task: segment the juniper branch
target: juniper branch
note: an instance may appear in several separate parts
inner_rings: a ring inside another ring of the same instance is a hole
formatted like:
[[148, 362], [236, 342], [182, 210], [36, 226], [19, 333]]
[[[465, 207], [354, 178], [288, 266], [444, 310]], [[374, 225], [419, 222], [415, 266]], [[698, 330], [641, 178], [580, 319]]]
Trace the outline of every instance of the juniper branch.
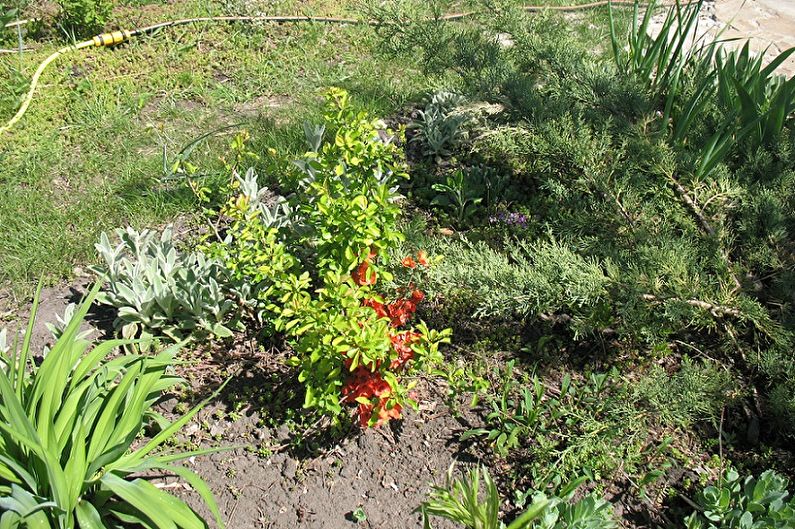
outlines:
[[[716, 237], [716, 232], [688, 192], [679, 182], [673, 174], [669, 176], [680, 199], [687, 207], [699, 223], [708, 236], [712, 237]], [[742, 285], [733, 270], [733, 263], [727, 250], [720, 244], [720, 249], [722, 256], [726, 263], [730, 275], [735, 286], [733, 293], [742, 289]]]

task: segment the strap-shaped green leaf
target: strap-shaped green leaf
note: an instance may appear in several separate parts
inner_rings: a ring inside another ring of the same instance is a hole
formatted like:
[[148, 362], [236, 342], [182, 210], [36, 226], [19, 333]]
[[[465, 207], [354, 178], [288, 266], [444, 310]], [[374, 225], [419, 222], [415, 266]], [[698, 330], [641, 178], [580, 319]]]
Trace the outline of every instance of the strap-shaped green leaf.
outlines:
[[115, 462], [115, 463], [108, 465], [108, 470], [119, 469], [139, 464], [143, 459], [159, 446], [169, 439], [186, 424], [202, 409], [222, 391], [231, 379], [231, 376], [219, 386], [216, 391], [194, 407], [187, 413], [172, 423], [166, 428], [162, 430], [154, 437], [142, 447]]
[[[65, 384], [65, 380], [59, 379], [57, 371], [62, 369], [63, 354], [75, 362], [79, 356], [75, 357], [74, 352], [69, 350], [74, 345], [79, 328], [99, 290], [102, 285], [98, 284], [94, 286], [81, 303], [60, 337], [47, 355], [39, 368], [33, 384], [32, 395], [27, 405], [29, 413], [37, 408], [45, 393], [49, 395], [48, 400], [53, 398], [61, 384]], [[71, 370], [71, 365], [69, 365], [66, 374]]]
[[102, 482], [116, 494], [142, 512], [161, 529], [175, 529], [179, 527], [185, 529], [207, 529], [206, 523], [181, 500], [159, 489], [149, 482], [142, 479], [127, 481], [111, 472], [102, 477]]
[[57, 505], [51, 501], [46, 501], [13, 484], [11, 490], [11, 495], [0, 498], [0, 509], [16, 512], [20, 519], [20, 524], [29, 529], [50, 529], [51, 526], [47, 517], [43, 511], [47, 509], [57, 508]]
[[123, 403], [128, 391], [137, 380], [142, 367], [140, 360], [132, 365], [124, 375], [118, 385], [113, 389], [95, 426], [92, 434], [88, 452], [88, 459], [92, 460], [99, 456], [105, 449], [112, 433], [119, 410]]
[[76, 505], [75, 512], [79, 528], [82, 529], [108, 529], [106, 525], [103, 522], [99, 513], [93, 505], [86, 501], [82, 500]]
[[185, 481], [197, 492], [208, 507], [213, 515], [219, 529], [224, 529], [225, 525], [222, 519], [221, 514], [212, 492], [202, 478], [192, 471], [184, 467], [175, 465], [163, 465], [162, 468], [170, 471], [182, 478]]
[[[17, 462], [4, 454], [0, 454], [0, 461], [3, 465], [0, 468], [0, 475], [12, 483], [22, 484], [23, 481], [27, 488], [35, 494], [39, 493], [36, 479], [31, 475], [29, 471]], [[10, 475], [3, 474], [7, 471]]]
[[68, 512], [76, 507], [78, 499], [81, 495], [87, 475], [86, 468], [87, 464], [86, 457], [86, 434], [82, 424], [78, 424], [72, 435], [72, 444], [70, 454], [64, 470], [69, 484], [69, 492], [70, 504], [65, 508]]
[[512, 522], [506, 529], [524, 529], [531, 526], [531, 522], [543, 514], [549, 503], [549, 500], [543, 499], [535, 502]]
[[15, 382], [17, 386], [17, 398], [23, 403], [25, 370], [27, 366], [29, 355], [30, 344], [32, 337], [35, 320], [37, 314], [41, 291], [44, 282], [40, 279], [35, 293], [28, 324], [23, 341], [22, 348], [17, 357], [17, 371], [15, 377]]

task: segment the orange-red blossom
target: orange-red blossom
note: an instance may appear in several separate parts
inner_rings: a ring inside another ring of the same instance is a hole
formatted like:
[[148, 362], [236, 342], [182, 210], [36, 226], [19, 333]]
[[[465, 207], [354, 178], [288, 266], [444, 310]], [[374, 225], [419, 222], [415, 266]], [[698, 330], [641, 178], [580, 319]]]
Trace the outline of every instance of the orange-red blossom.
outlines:
[[[394, 391], [378, 370], [380, 362], [372, 369], [366, 366], [359, 366], [350, 375], [342, 389], [343, 396], [350, 402], [357, 402], [358, 406], [357, 412], [361, 427], [369, 426], [372, 418], [376, 418], [375, 426], [380, 425], [392, 419], [400, 418], [402, 409], [401, 405], [390, 400]], [[363, 300], [362, 304], [373, 309], [379, 318], [389, 318], [391, 326], [396, 329], [408, 323], [416, 311], [417, 305], [426, 296], [423, 292], [410, 285], [411, 291], [410, 297], [402, 297], [388, 303], [383, 303], [375, 299], [369, 298]], [[420, 334], [413, 331], [390, 331], [390, 339], [397, 356], [390, 364], [390, 370], [402, 370], [415, 355], [411, 346], [420, 340]], [[353, 281], [360, 286], [369, 286], [376, 283], [376, 274], [369, 264], [375, 257], [377, 252], [371, 251], [368, 256], [352, 273]], [[408, 256], [401, 261], [405, 267], [428, 266], [427, 252], [421, 251], [416, 254], [416, 262], [412, 256]], [[351, 364], [347, 361], [346, 367]]]

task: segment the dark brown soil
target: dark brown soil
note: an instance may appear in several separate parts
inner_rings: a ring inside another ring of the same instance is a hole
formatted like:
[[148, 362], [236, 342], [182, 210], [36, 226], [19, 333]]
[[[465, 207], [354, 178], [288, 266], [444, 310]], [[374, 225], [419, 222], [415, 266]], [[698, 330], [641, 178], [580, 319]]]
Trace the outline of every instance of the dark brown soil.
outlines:
[[[244, 396], [234, 387], [229, 388], [183, 430], [182, 441], [204, 447], [241, 447], [191, 460], [185, 464], [205, 478], [214, 493], [228, 528], [287, 528], [298, 527], [337, 529], [346, 527], [389, 528], [422, 528], [421, 516], [414, 511], [422, 502], [433, 484], [443, 485], [451, 465], [459, 472], [474, 462], [458, 442], [461, 431], [472, 427], [465, 418], [456, 419], [443, 401], [443, 396], [433, 381], [420, 384], [419, 410], [405, 413], [404, 419], [383, 427], [362, 431], [352, 426], [343, 434], [309, 433], [301, 443], [302, 428], [289, 429], [286, 425], [262, 426], [261, 418], [277, 413], [266, 406], [257, 411], [245, 410], [239, 415], [225, 413], [230, 395], [236, 400]], [[203, 515], [210, 518], [210, 513], [195, 493], [180, 492]], [[362, 508], [367, 521], [355, 522], [353, 512]], [[260, 363], [248, 369], [257, 372]], [[169, 408], [177, 399], [163, 404]], [[312, 453], [307, 453], [307, 445], [312, 445]], [[253, 401], [260, 400], [257, 395], [251, 395]], [[453, 526], [436, 523], [441, 528]], [[274, 396], [283, 388], [275, 388]], [[268, 447], [277, 447], [272, 454]]]
[[[42, 288], [36, 318], [34, 323], [31, 342], [31, 351], [37, 355], [41, 353], [45, 347], [52, 347], [54, 340], [47, 324], [58, 324], [58, 317], [63, 317], [65, 310], [70, 303], [79, 304], [91, 285], [91, 277], [82, 274], [74, 283], [64, 283], [51, 287]], [[8, 293], [0, 292], [0, 328], [5, 327], [9, 333], [9, 341], [13, 344], [13, 336], [17, 333], [24, 333], [29, 320], [32, 304], [27, 301], [22, 304]], [[112, 331], [112, 326], [114, 317], [113, 312], [94, 305], [86, 318], [86, 322], [81, 329], [87, 332], [90, 339], [95, 339], [109, 336]]]

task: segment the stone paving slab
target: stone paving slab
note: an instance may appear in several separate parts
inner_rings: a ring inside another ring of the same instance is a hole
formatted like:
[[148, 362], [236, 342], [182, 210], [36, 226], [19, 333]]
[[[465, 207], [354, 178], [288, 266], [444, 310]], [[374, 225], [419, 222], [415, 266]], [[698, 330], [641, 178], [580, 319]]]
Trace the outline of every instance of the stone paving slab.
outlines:
[[[750, 38], [751, 49], [761, 52], [768, 48], [766, 55], [769, 61], [786, 49], [795, 46], [795, 0], [715, 0], [712, 7], [714, 18], [719, 24], [728, 26], [722, 36], [726, 38]], [[795, 53], [779, 69], [780, 73], [789, 77], [795, 74]], [[745, 42], [731, 43], [732, 46], [742, 46]]]

